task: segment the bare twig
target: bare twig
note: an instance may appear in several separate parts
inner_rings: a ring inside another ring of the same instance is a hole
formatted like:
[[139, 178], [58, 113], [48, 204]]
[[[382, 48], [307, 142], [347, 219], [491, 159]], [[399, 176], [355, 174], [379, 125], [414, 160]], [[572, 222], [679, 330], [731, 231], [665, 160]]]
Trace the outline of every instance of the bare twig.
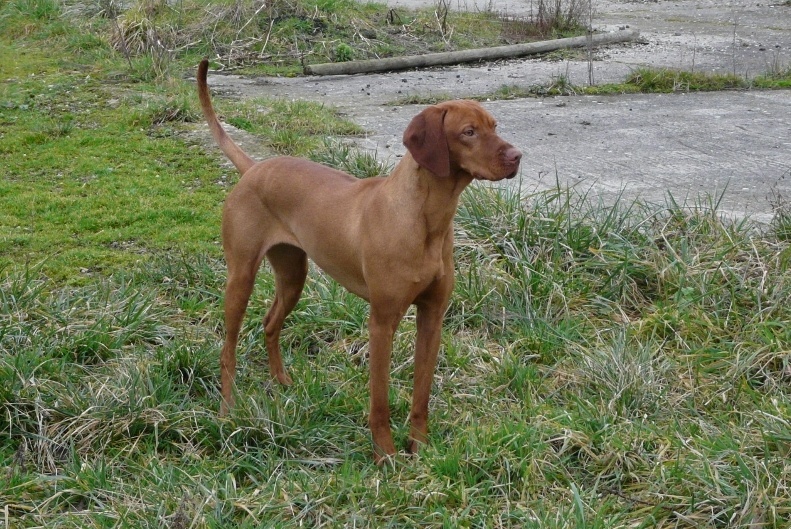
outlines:
[[[259, 8], [255, 12], [247, 21], [237, 32], [236, 36], [237, 40], [243, 30], [251, 23], [264, 8], [268, 6], [268, 1], [264, 0]], [[270, 32], [271, 30], [271, 24], [270, 26]]]
[[263, 58], [266, 49], [270, 39], [274, 23], [274, 19], [272, 18], [270, 22], [267, 34], [259, 55], [259, 58]]
[[131, 57], [128, 48], [125, 36], [117, 20], [117, 16], [113, 16], [112, 19], [115, 29], [118, 33], [122, 48], [123, 53], [129, 65], [130, 69], [132, 68]]

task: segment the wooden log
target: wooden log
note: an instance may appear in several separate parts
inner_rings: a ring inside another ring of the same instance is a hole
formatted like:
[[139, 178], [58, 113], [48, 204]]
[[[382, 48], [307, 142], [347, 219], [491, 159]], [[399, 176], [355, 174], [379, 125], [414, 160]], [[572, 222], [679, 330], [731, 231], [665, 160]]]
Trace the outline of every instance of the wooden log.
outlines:
[[305, 66], [305, 73], [312, 75], [333, 75], [381, 72], [457, 64], [470, 62], [505, 59], [520, 57], [563, 49], [591, 46], [599, 46], [607, 44], [632, 41], [640, 35], [637, 30], [623, 30], [616, 32], [519, 44], [504, 46], [420, 55], [335, 63], [325, 63]]

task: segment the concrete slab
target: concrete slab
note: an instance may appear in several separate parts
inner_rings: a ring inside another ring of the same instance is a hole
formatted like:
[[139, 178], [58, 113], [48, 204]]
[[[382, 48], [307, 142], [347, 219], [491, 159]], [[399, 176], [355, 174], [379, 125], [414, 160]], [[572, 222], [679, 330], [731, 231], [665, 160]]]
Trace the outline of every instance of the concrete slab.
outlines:
[[[526, 193], [555, 186], [557, 181], [609, 200], [620, 195], [662, 204], [670, 192], [678, 202], [694, 203], [699, 197], [722, 195], [721, 210], [735, 217], [749, 216], [768, 223], [773, 215], [771, 200], [775, 191], [789, 197], [791, 181], [791, 98], [788, 92], [752, 92], [634, 95], [614, 97], [562, 97], [489, 102], [485, 105], [497, 117], [501, 134], [524, 151], [521, 186]], [[412, 107], [379, 108], [376, 112], [355, 115], [366, 130], [381, 131], [366, 138], [361, 144], [394, 161], [403, 153], [400, 133], [415, 113]]]

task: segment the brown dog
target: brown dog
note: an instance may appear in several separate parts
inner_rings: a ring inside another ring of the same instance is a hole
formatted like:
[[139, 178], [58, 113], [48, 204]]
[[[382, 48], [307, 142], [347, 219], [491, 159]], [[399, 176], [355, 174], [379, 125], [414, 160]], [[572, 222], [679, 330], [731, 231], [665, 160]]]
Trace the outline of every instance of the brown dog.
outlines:
[[206, 81], [208, 63], [205, 59], [198, 68], [197, 82], [202, 109], [216, 142], [243, 176], [225, 202], [222, 226], [223, 247], [228, 269], [225, 302], [226, 339], [221, 354], [221, 414], [232, 405], [238, 335], [259, 266], [266, 256], [275, 275], [275, 297], [263, 321], [271, 375], [284, 385], [293, 383], [283, 366], [278, 343], [283, 322], [300, 298], [308, 270], [308, 257], [343, 286], [370, 303], [370, 425], [377, 463], [396, 452], [391, 433], [388, 394], [392, 341], [397, 326], [412, 303], [417, 307], [417, 332], [409, 452], [415, 452], [427, 439], [428, 402], [440, 342], [442, 321], [454, 284], [453, 243], [453, 220], [461, 192], [474, 179], [495, 181], [516, 176], [522, 153], [495, 134], [495, 119], [474, 101], [450, 101], [426, 108], [412, 120], [402, 138], [408, 152], [389, 176], [362, 180], [304, 159], [280, 157], [256, 163], [226, 135], [213, 109]]

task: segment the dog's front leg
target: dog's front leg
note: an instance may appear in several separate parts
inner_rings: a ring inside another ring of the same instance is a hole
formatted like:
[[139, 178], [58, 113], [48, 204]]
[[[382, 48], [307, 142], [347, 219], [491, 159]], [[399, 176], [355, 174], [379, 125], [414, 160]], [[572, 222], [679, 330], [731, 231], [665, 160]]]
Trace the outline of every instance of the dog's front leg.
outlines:
[[410, 453], [417, 453], [420, 445], [427, 443], [428, 431], [428, 407], [433, 379], [441, 340], [442, 325], [454, 284], [452, 249], [445, 257], [445, 273], [439, 278], [416, 300], [417, 310], [417, 334], [415, 347], [413, 400], [410, 415], [410, 434], [407, 448]]
[[447, 303], [433, 303], [429, 305], [418, 305], [417, 316], [417, 333], [414, 363], [414, 376], [413, 399], [410, 415], [410, 434], [407, 448], [410, 453], [417, 453], [420, 445], [427, 443], [428, 429], [428, 406], [441, 338], [442, 322]]
[[369, 324], [370, 404], [369, 425], [374, 446], [374, 455], [376, 463], [380, 464], [389, 456], [393, 456], [396, 452], [390, 426], [389, 389], [392, 344], [395, 331], [406, 310], [398, 310], [393, 303], [372, 303]]

